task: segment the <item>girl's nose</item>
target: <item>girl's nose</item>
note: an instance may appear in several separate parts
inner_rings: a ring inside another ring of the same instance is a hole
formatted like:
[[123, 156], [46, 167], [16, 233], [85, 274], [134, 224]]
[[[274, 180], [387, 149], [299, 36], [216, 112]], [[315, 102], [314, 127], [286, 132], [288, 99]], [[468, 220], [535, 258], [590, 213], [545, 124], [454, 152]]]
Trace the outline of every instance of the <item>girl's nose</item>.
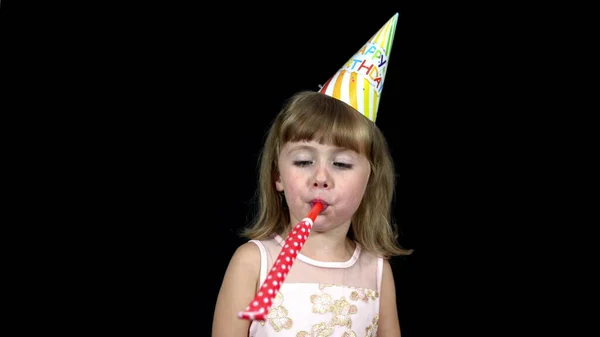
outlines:
[[314, 187], [321, 187], [326, 188], [328, 187], [328, 183], [326, 182], [319, 182], [315, 181], [313, 184]]
[[330, 176], [326, 166], [322, 165], [317, 167], [314, 178], [313, 185], [316, 188], [331, 188], [332, 185], [331, 176]]

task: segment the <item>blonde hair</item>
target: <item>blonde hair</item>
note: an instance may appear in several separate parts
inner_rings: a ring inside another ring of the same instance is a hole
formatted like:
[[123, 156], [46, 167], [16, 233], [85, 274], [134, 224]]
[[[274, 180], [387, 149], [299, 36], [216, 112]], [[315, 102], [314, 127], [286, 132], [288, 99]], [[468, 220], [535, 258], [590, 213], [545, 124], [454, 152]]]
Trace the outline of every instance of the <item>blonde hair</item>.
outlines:
[[251, 225], [241, 231], [241, 235], [246, 238], [259, 240], [268, 238], [272, 235], [285, 233], [289, 230], [290, 220], [283, 195], [275, 189], [275, 181], [278, 170], [277, 164], [280, 150], [285, 143], [306, 140], [311, 140], [351, 149], [366, 156], [371, 164], [371, 174], [361, 203], [353, 217], [348, 237], [359, 243], [364, 249], [388, 258], [399, 255], [409, 255], [413, 251], [402, 248], [397, 241], [397, 225], [391, 222], [391, 205], [395, 187], [395, 176], [394, 165], [384, 136], [376, 125], [346, 103], [321, 93], [310, 91], [302, 91], [292, 96], [277, 116], [269, 129], [259, 160], [259, 171], [257, 191], [255, 198], [258, 210]]

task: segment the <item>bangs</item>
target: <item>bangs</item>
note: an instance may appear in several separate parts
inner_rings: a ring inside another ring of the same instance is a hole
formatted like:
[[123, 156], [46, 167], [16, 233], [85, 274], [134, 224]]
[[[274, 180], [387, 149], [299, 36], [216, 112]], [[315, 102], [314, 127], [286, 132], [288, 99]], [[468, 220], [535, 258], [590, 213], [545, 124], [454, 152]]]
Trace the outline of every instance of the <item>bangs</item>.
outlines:
[[349, 149], [362, 154], [370, 155], [371, 141], [371, 122], [354, 109], [344, 103], [325, 95], [317, 94], [303, 99], [303, 104], [292, 104], [289, 108], [280, 129], [280, 138], [282, 142], [316, 141], [322, 144], [328, 144]]

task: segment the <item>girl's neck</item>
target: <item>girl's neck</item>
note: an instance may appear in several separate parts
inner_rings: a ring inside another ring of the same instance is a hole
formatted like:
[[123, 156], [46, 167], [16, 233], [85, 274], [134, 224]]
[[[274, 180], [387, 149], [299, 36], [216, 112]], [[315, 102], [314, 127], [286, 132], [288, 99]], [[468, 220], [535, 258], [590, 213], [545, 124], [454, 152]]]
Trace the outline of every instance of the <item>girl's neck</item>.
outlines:
[[[311, 232], [299, 253], [314, 260], [325, 262], [344, 262], [349, 260], [353, 255], [357, 245], [347, 237], [346, 233], [341, 232], [337, 234], [335, 231], [327, 232], [321, 232], [311, 231]], [[285, 236], [281, 235], [282, 239], [286, 240], [287, 232]]]

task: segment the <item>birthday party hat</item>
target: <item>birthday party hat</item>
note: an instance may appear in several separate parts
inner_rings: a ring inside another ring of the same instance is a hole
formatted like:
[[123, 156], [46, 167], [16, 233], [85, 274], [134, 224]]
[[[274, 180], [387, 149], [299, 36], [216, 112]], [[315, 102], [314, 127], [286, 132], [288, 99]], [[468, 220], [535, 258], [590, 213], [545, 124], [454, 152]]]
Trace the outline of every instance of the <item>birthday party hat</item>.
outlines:
[[398, 18], [398, 13], [391, 17], [364, 45], [361, 49], [352, 56], [322, 87], [319, 91], [320, 92], [338, 99], [350, 105], [370, 120], [375, 122], [384, 82]]

